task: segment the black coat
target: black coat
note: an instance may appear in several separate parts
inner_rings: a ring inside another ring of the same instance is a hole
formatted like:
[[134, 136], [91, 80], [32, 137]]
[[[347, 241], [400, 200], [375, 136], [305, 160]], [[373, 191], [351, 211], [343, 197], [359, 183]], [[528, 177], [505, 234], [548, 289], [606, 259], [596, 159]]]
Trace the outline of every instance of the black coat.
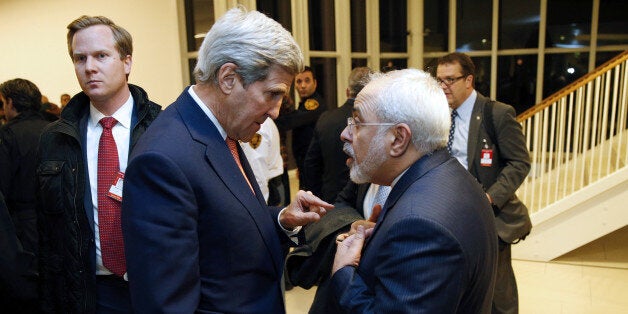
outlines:
[[[303, 171], [304, 160], [311, 141], [316, 123], [321, 115], [327, 108], [322, 98], [318, 93], [315, 93], [307, 98], [301, 99], [297, 110], [291, 112], [285, 115], [279, 117], [274, 121], [280, 131], [292, 130], [292, 152], [299, 170]], [[314, 106], [309, 106], [312, 102], [307, 102], [314, 99], [318, 105]]]
[[0, 193], [0, 304], [0, 309], [5, 313], [37, 313], [37, 287], [36, 261], [35, 254], [24, 250], [21, 243], [16, 234], [13, 222], [5, 203], [2, 193]]
[[335, 240], [338, 234], [348, 232], [352, 223], [363, 218], [363, 207], [364, 199], [371, 184], [355, 184], [350, 180], [337, 197], [334, 210], [330, 211], [318, 221], [305, 227], [305, 236], [306, 244], [298, 247], [289, 253], [286, 260], [285, 275], [292, 285], [309, 289], [314, 285], [318, 285], [314, 299], [309, 311], [312, 314], [335, 314], [346, 313], [333, 300], [329, 287], [329, 280], [336, 250]]
[[[91, 200], [85, 198], [89, 183], [84, 147], [85, 143], [85, 129], [89, 113], [89, 98], [82, 92], [73, 97], [61, 114], [61, 118], [47, 127], [42, 135], [39, 150], [40, 161], [37, 172], [40, 196], [38, 214], [40, 229], [40, 271], [42, 311], [54, 313], [95, 313], [96, 290], [95, 263], [95, 244], [93, 227], [89, 222], [87, 211], [91, 211]], [[145, 91], [139, 87], [128, 84], [134, 100], [134, 114], [130, 144], [131, 149], [160, 112], [160, 106], [150, 101]]]
[[[37, 148], [40, 136], [48, 122], [39, 113], [32, 111], [24, 111], [0, 128], [0, 191], [4, 194], [6, 204], [14, 225], [15, 232], [25, 251], [36, 254], [38, 246], [37, 240], [38, 238], [36, 218], [36, 198], [37, 182], [35, 177], [37, 164]], [[36, 271], [36, 263], [32, 270]]]
[[349, 180], [349, 168], [346, 164], [347, 155], [343, 151], [343, 143], [339, 136], [347, 124], [347, 120], [352, 114], [354, 99], [348, 99], [342, 106], [334, 110], [323, 113], [316, 124], [310, 146], [304, 162], [304, 188], [311, 191], [315, 195], [320, 197], [327, 202], [333, 202]]

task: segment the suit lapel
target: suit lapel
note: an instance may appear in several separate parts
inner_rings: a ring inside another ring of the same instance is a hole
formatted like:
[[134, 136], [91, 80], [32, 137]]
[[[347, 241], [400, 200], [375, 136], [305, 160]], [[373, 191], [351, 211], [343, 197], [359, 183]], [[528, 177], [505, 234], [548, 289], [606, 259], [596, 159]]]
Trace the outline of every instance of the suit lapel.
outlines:
[[276, 237], [275, 224], [265, 203], [250, 166], [242, 150], [238, 144], [238, 149], [242, 165], [255, 191], [255, 196], [250, 190], [249, 186], [236, 163], [225, 141], [214, 124], [198, 106], [191, 97], [186, 88], [175, 105], [192, 138], [206, 146], [205, 156], [208, 163], [224, 183], [226, 187], [241, 204], [243, 208], [247, 211], [255, 223], [273, 260], [277, 273], [281, 271], [275, 266], [279, 264], [277, 252], [282, 252]]
[[469, 128], [467, 151], [468, 171], [473, 173], [475, 166], [475, 159], [478, 157], [477, 148], [483, 144], [479, 142], [479, 133], [483, 118], [483, 110], [486, 99], [484, 96], [477, 92], [477, 97], [474, 105], [470, 119]]
[[393, 187], [384, 205], [376, 223], [376, 225], [372, 235], [366, 240], [365, 247], [367, 249], [371, 239], [373, 239], [386, 216], [391, 210], [394, 210], [394, 206], [397, 202], [411, 185], [432, 169], [449, 160], [450, 156], [445, 147], [443, 148], [426, 155], [417, 160], [406, 172]]

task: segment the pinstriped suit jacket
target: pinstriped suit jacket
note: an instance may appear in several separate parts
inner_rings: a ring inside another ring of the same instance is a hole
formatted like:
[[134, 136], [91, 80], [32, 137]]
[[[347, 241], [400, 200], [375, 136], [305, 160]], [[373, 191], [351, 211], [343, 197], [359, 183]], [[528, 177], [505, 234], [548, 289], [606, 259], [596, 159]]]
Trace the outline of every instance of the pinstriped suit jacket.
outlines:
[[497, 244], [493, 213], [483, 191], [476, 181], [444, 148], [423, 157], [413, 164], [394, 186], [379, 217], [373, 234], [366, 242], [358, 269], [347, 266], [336, 272], [331, 279], [333, 293], [341, 307], [352, 313], [490, 313], [497, 257]]

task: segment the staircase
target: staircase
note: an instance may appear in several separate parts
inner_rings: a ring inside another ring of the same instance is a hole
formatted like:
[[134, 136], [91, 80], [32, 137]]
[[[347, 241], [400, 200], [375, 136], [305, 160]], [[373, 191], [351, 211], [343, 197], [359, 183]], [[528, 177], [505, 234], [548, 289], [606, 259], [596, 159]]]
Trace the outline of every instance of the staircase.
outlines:
[[517, 193], [530, 210], [533, 227], [531, 234], [522, 242], [513, 246], [512, 258], [539, 261], [549, 261], [616, 230], [628, 225], [628, 123], [628, 50], [616, 57], [519, 116], [518, 119], [522, 124], [531, 155], [532, 167], [530, 174], [520, 187]]

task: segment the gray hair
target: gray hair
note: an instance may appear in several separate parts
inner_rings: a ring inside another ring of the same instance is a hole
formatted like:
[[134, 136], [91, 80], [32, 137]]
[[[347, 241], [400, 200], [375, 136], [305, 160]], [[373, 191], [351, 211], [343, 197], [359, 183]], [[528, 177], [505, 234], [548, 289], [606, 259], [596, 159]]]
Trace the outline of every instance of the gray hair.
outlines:
[[427, 154], [446, 146], [450, 127], [450, 110], [444, 92], [435, 79], [425, 72], [417, 69], [405, 69], [384, 73], [377, 73], [371, 76], [371, 80], [358, 95], [357, 100], [364, 104], [367, 110], [371, 110], [378, 117], [379, 122], [404, 123], [408, 125], [412, 133], [412, 143], [420, 153]]
[[303, 70], [303, 55], [300, 48], [290, 33], [277, 22], [257, 11], [246, 12], [244, 8], [240, 6], [229, 10], [215, 22], [205, 37], [199, 51], [197, 64], [194, 70], [194, 77], [198, 83], [210, 83], [217, 84], [217, 72], [223, 64], [231, 62], [237, 65], [237, 72], [242, 78], [245, 87], [254, 82], [264, 80], [268, 75], [270, 67], [277, 64], [294, 76]]
[[369, 67], [355, 67], [351, 72], [349, 76], [348, 84], [349, 92], [351, 97], [355, 97], [364, 87], [369, 81], [370, 77], [373, 72]]

